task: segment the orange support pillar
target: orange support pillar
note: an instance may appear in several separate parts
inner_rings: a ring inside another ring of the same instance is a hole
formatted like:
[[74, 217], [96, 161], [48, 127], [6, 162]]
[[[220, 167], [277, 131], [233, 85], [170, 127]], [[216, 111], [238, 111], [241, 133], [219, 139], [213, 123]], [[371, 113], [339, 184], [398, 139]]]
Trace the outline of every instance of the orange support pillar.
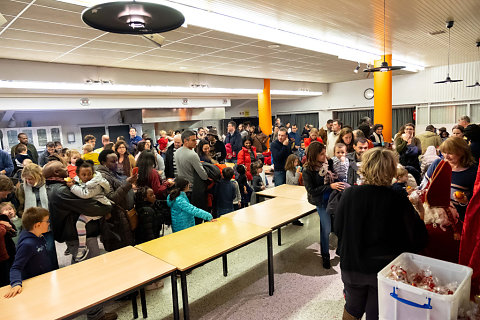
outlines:
[[[386, 72], [374, 72], [374, 124], [383, 124], [384, 128], [383, 130], [384, 142], [391, 142], [392, 136], [392, 71]], [[388, 55], [385, 55], [385, 61], [390, 65], [392, 65], [392, 54]], [[375, 67], [380, 67], [384, 58], [382, 55], [381, 59], [374, 62]]]
[[[270, 84], [270, 79], [264, 79], [264, 88], [262, 92], [258, 94], [258, 108], [259, 122], [259, 126], [264, 134], [269, 135], [272, 133], [272, 124], [271, 107]], [[267, 140], [267, 147], [269, 146]]]

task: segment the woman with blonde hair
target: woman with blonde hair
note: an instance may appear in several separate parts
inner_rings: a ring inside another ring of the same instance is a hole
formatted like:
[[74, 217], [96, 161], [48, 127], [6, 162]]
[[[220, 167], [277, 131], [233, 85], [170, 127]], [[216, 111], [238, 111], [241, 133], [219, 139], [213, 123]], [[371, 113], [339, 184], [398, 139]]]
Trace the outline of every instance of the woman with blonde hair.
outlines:
[[383, 148], [373, 148], [363, 153], [360, 173], [364, 179], [364, 184], [345, 189], [336, 211], [335, 224], [335, 232], [338, 237], [341, 275], [345, 291], [345, 306], [343, 319], [360, 319], [366, 312], [366, 320], [378, 319], [378, 300], [377, 273], [402, 252], [418, 252], [427, 245], [427, 232], [424, 224], [407, 197], [391, 188], [391, 182], [397, 171], [397, 162], [395, 154], [390, 150]]
[[[40, 207], [49, 210], [49, 205], [45, 178], [42, 173], [42, 168], [36, 164], [32, 163], [25, 166], [22, 172], [23, 183], [17, 188], [16, 195], [20, 204], [17, 213], [20, 217], [28, 209], [32, 207]], [[47, 245], [47, 251], [53, 268], [58, 270], [58, 262], [53, 233], [49, 226], [49, 231], [43, 234]]]
[[323, 140], [320, 138], [318, 129], [314, 128], [311, 128], [309, 132], [309, 137], [304, 139], [304, 147], [307, 148], [313, 141], [317, 141], [321, 143], [323, 143]]

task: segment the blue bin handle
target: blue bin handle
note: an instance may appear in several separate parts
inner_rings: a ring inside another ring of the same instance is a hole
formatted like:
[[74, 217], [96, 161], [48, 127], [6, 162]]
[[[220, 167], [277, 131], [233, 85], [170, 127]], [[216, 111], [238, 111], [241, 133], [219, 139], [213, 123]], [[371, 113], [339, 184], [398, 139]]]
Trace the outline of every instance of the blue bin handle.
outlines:
[[393, 297], [393, 298], [403, 303], [417, 308], [426, 309], [432, 309], [432, 308], [431, 304], [430, 306], [431, 298], [428, 298], [428, 303], [423, 305], [404, 299], [399, 297], [397, 293], [396, 294], [396, 289], [397, 288], [393, 287], [393, 292], [389, 294]]

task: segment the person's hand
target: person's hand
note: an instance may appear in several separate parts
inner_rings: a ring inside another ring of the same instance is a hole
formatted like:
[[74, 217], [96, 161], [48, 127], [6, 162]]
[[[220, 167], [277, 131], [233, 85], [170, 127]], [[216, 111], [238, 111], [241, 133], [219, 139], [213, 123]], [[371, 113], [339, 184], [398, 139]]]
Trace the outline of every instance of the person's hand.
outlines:
[[175, 184], [174, 180], [168, 179], [167, 182], [170, 187], [174, 185]]
[[247, 194], [247, 190], [245, 185], [244, 188], [244, 193]]
[[66, 185], [70, 188], [76, 183], [72, 180], [68, 180], [67, 182], [66, 180]]
[[331, 189], [334, 190], [340, 191], [344, 190], [345, 187], [343, 182], [337, 182], [330, 184]]
[[129, 183], [134, 184], [135, 184], [136, 180], [137, 182], [138, 177], [138, 173], [134, 173], [136, 174], [133, 174], [125, 180]]
[[22, 291], [22, 286], [18, 285], [15, 286], [10, 288], [10, 290], [3, 296], [6, 298], [12, 298], [21, 293]]
[[265, 188], [267, 187], [263, 186], [262, 185], [261, 190], [265, 190]]
[[10, 223], [6, 221], [0, 221], [0, 225], [4, 225], [7, 229], [8, 230], [9, 230], [13, 229]]
[[286, 139], [283, 141], [283, 145], [288, 146], [289, 145], [289, 141], [290, 140]]
[[238, 207], [241, 207], [241, 201], [238, 202]]
[[6, 170], [2, 170], [1, 169], [0, 174], [6, 174]]

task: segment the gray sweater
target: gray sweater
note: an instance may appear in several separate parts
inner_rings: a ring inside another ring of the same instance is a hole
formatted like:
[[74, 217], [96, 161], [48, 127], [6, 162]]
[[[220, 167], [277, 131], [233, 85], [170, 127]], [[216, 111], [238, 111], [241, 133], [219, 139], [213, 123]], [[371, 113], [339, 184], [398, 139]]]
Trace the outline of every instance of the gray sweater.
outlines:
[[202, 180], [207, 180], [208, 176], [201, 163], [198, 154], [194, 151], [188, 148], [182, 146], [174, 153], [174, 157], [178, 175], [183, 177], [187, 179], [192, 184], [194, 180], [194, 172], [196, 171]]

